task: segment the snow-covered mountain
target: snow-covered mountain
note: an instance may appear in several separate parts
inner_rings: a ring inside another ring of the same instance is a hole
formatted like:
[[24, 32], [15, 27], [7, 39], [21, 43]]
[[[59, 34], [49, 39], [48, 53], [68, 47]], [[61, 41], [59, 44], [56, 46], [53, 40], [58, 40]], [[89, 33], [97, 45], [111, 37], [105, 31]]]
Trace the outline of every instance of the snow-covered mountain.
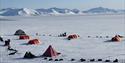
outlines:
[[79, 10], [77, 9], [69, 10], [71, 9], [64, 8], [60, 8], [52, 7], [54, 8], [45, 9], [41, 8], [43, 9], [35, 9], [41, 14], [45, 14], [58, 15], [62, 15], [69, 14], [67, 15], [71, 14], [75, 14], [79, 13]]
[[84, 11], [78, 10], [80, 9], [75, 9], [61, 8], [52, 7], [52, 8], [45, 9], [43, 8], [39, 9], [35, 9], [23, 8], [11, 8], [1, 9], [0, 11], [0, 15], [3, 16], [30, 16], [45, 15], [71, 15], [82, 14], [80, 13], [85, 14], [94, 14], [92, 13], [97, 14], [114, 14], [118, 13], [116, 14], [121, 13], [121, 14], [125, 13], [125, 10], [117, 10], [111, 9], [100, 7], [94, 8]]
[[8, 8], [0, 10], [0, 15], [5, 16], [14, 16], [18, 15], [18, 13], [19, 9]]
[[96, 7], [98, 8], [93, 8], [86, 11], [83, 11], [83, 13], [89, 13], [102, 14], [112, 14], [121, 13], [125, 13], [125, 10], [118, 10], [106, 8], [100, 7]]
[[63, 8], [58, 8], [55, 7], [47, 9], [40, 8], [42, 9], [33, 9], [23, 8], [19, 9], [15, 8], [8, 8], [0, 10], [0, 15], [5, 16], [18, 16], [16, 15], [21, 16], [29, 16], [42, 15], [68, 15], [75, 14], [79, 13], [79, 10], [77, 9], [69, 10], [71, 9]]
[[21, 8], [19, 12], [18, 10], [18, 14], [21, 15], [27, 16], [28, 15], [39, 15], [39, 13], [35, 10], [26, 8], [22, 8], [22, 10]]
[[0, 10], [0, 15], [5, 16], [30, 16], [39, 15], [39, 14], [36, 10], [25, 8], [18, 9], [16, 8], [8, 8]]

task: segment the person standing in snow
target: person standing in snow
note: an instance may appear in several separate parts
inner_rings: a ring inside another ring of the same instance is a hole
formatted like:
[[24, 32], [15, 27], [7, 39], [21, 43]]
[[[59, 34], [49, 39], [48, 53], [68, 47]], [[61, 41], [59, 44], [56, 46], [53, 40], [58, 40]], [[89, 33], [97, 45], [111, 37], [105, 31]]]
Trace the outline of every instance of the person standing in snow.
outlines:
[[0, 41], [4, 42], [2, 41], [4, 41], [2, 37], [0, 35]]
[[5, 41], [4, 47], [5, 46], [10, 46], [10, 39], [6, 40]]

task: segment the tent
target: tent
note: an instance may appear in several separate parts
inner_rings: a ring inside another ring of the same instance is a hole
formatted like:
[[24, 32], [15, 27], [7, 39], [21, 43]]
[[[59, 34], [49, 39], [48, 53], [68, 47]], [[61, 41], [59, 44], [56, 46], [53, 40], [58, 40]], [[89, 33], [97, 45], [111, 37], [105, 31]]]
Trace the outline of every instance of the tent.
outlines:
[[62, 53], [59, 53], [54, 50], [50, 44], [49, 46], [45, 52], [44, 52], [42, 56], [45, 57], [55, 57], [59, 55], [60, 54]]
[[114, 35], [116, 36], [112, 38], [111, 41], [117, 41], [117, 42], [121, 41], [121, 37], [118, 36], [120, 35]]
[[34, 58], [37, 57], [30, 52], [26, 52], [24, 56], [24, 58]]
[[33, 39], [29, 41], [28, 44], [39, 44], [41, 42], [37, 39]]
[[68, 40], [73, 39], [75, 39], [79, 37], [79, 35], [75, 34], [71, 34], [73, 35], [69, 35], [67, 38]]
[[26, 35], [26, 33], [22, 30], [20, 29], [16, 31], [14, 35]]
[[31, 38], [27, 35], [22, 35], [18, 37], [20, 38], [18, 39], [29, 39]]

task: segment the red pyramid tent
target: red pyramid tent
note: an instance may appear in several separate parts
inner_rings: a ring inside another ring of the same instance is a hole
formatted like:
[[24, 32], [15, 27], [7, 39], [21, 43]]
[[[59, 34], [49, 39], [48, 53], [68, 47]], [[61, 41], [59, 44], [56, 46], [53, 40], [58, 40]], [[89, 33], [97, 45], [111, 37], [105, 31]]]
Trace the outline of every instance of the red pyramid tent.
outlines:
[[76, 34], [71, 34], [73, 35], [70, 35], [66, 38], [71, 39], [77, 39], [79, 36], [80, 38], [80, 36]]
[[34, 39], [32, 40], [31, 40], [27, 43], [30, 44], [40, 44], [40, 41], [38, 39]]
[[22, 35], [18, 37], [20, 38], [18, 39], [29, 39], [31, 38], [27, 35]]
[[115, 41], [120, 42], [121, 41], [121, 37], [120, 37], [117, 35], [111, 39], [111, 41]]
[[55, 57], [59, 55], [61, 53], [56, 52], [52, 47], [51, 44], [47, 49], [42, 56], [47, 57]]

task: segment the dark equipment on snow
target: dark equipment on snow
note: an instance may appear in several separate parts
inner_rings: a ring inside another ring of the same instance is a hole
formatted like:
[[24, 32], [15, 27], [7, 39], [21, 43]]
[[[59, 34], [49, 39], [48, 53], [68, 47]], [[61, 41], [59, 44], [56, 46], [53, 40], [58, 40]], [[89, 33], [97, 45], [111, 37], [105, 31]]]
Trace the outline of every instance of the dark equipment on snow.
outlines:
[[29, 59], [37, 57], [30, 52], [26, 52], [24, 56], [24, 58], [28, 58]]

